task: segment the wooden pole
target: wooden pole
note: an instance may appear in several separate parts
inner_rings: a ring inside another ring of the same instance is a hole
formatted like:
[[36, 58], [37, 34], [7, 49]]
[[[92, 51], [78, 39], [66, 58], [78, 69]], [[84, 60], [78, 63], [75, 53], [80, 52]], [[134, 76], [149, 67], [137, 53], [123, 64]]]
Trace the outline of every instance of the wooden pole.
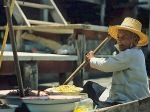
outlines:
[[[0, 59], [0, 69], [1, 67], [2, 59], [4, 51], [5, 46], [7, 41], [8, 33], [9, 32], [8, 23], [7, 23], [5, 32], [4, 37], [4, 39], [2, 45]], [[12, 15], [14, 6], [15, 0], [12, 0], [11, 6], [10, 15]]]
[[[84, 60], [82, 64], [73, 72], [70, 76], [63, 84], [64, 85], [68, 84], [77, 74], [85, 65], [88, 65], [86, 64], [90, 61]], [[105, 40], [93, 51], [95, 55], [107, 42], [111, 39], [111, 38], [109, 35], [106, 39], [105, 37]]]
[[5, 7], [7, 20], [9, 29], [10, 40], [11, 42], [12, 48], [14, 59], [16, 72], [18, 84], [20, 91], [20, 96], [23, 97], [24, 95], [23, 87], [22, 78], [21, 74], [20, 67], [18, 59], [16, 47], [16, 43], [14, 34], [14, 30], [12, 26], [13, 26], [12, 21], [11, 15], [10, 12], [9, 4], [9, 0], [5, 0]]

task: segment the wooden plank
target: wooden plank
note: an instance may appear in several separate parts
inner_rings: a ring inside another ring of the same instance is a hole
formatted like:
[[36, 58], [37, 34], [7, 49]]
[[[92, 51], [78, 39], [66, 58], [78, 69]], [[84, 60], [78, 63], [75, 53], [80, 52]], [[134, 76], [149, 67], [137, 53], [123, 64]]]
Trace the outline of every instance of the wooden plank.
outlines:
[[53, 6], [55, 10], [51, 10], [50, 13], [52, 16], [55, 22], [60, 23], [62, 23], [66, 25], [69, 24], [67, 22], [59, 10], [54, 1], [55, 0], [48, 0], [50, 1], [50, 5], [52, 5]]
[[41, 32], [48, 33], [62, 34], [73, 34], [73, 29], [62, 29], [64, 28], [60, 29], [44, 29], [46, 28], [43, 29], [39, 28], [41, 29], [36, 28], [38, 29], [33, 29], [33, 31]]
[[61, 44], [55, 41], [48, 39], [42, 38], [44, 37], [37, 36], [33, 34], [30, 34], [26, 32], [22, 35], [21, 34], [21, 38], [34, 42], [38, 43], [49, 48], [54, 49], [52, 50], [57, 50], [61, 48], [63, 46]]
[[127, 103], [115, 105], [115, 106], [108, 107], [99, 109], [97, 109], [89, 111], [90, 112], [150, 112], [150, 97], [146, 97], [148, 98], [144, 98], [137, 100], [132, 101]]
[[[54, 24], [56, 25], [46, 25], [30, 26], [15, 26], [13, 27], [15, 31], [16, 30], [30, 30], [37, 31], [46, 32], [60, 34], [70, 34], [74, 33], [74, 30], [77, 29], [84, 30], [88, 30], [100, 32], [107, 32], [107, 28], [109, 27], [101, 26], [93, 25], [77, 24], [62, 25], [58, 25]], [[0, 30], [5, 30], [5, 28], [6, 27], [2, 26], [1, 25]]]
[[63, 25], [59, 23], [49, 22], [36, 20], [32, 20], [28, 19], [28, 20], [30, 24], [43, 25], [54, 25], [52, 24]]
[[109, 27], [104, 26], [92, 25], [86, 25], [90, 27], [86, 30], [90, 30], [102, 32], [107, 32], [108, 28]]
[[23, 31], [19, 30], [17, 31], [16, 32], [16, 38], [17, 48], [18, 52], [23, 52], [25, 48], [24, 45], [25, 47], [23, 39], [21, 37]]
[[22, 65], [22, 73], [23, 77], [24, 81], [23, 79], [24, 83], [24, 87], [26, 88], [29, 87], [35, 90], [38, 90], [38, 66], [36, 61], [31, 61], [29, 62], [23, 62]]
[[[74, 38], [77, 38], [76, 42], [77, 56], [78, 54], [77, 66], [80, 66], [82, 62], [83, 62], [85, 58], [86, 44], [85, 40], [85, 36], [77, 33], [75, 31], [75, 35], [76, 37]], [[78, 75], [75, 75], [77, 76], [73, 78], [74, 84], [79, 87], [83, 87], [83, 82], [84, 68], [80, 71], [79, 71]]]
[[89, 112], [139, 112], [138, 109], [139, 105], [138, 100], [136, 100], [128, 103], [120, 104], [113, 106], [100, 109], [96, 109], [92, 111]]
[[41, 9], [54, 9], [54, 7], [52, 6], [41, 4], [34, 3], [22, 1], [19, 1], [17, 0], [17, 2], [20, 6], [24, 6], [29, 7]]
[[[48, 60], [52, 61], [76, 61], [78, 59], [77, 56], [73, 55], [65, 55], [51, 54], [37, 53], [33, 53], [21, 52], [16, 53], [18, 54], [18, 57], [19, 61], [45, 61], [43, 60], [48, 61]], [[3, 57], [3, 61], [11, 61], [15, 60], [13, 58], [13, 53], [11, 52], [6, 52], [5, 50]]]
[[19, 25], [24, 25], [31, 26], [27, 19], [25, 15], [16, 1], [15, 2], [14, 10], [13, 14], [15, 19]]

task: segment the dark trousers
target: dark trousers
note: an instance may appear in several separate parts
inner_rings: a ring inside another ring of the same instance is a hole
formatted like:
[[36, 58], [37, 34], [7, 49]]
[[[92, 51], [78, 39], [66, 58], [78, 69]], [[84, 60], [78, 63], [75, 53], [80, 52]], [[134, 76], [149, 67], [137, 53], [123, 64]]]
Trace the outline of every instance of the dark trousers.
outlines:
[[81, 92], [87, 93], [89, 98], [91, 98], [93, 101], [95, 107], [97, 104], [97, 108], [102, 108], [112, 106], [118, 104], [120, 104], [116, 102], [112, 103], [108, 102], [103, 102], [99, 100], [99, 98], [104, 91], [105, 91], [106, 87], [104, 87], [100, 85], [97, 83], [90, 81], [88, 81], [83, 87], [83, 91]]
[[15, 112], [30, 112], [28, 108], [25, 103], [22, 103], [22, 107], [20, 107], [16, 108]]

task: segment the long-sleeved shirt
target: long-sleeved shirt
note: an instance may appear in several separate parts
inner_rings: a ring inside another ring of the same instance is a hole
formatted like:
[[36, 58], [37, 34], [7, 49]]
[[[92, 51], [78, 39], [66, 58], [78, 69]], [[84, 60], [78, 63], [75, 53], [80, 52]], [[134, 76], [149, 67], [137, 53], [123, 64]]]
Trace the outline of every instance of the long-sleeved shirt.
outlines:
[[121, 52], [115, 56], [113, 56], [107, 59], [105, 58], [94, 58], [96, 57], [91, 58], [90, 62], [90, 66], [93, 68], [100, 70], [104, 72], [113, 72], [111, 90], [110, 88], [109, 95], [106, 101], [111, 102], [118, 102], [123, 103], [127, 102], [141, 98], [150, 96], [149, 89], [148, 77], [147, 75], [145, 63], [145, 58], [143, 52], [139, 48], [135, 47], [136, 48], [128, 49], [126, 50]]

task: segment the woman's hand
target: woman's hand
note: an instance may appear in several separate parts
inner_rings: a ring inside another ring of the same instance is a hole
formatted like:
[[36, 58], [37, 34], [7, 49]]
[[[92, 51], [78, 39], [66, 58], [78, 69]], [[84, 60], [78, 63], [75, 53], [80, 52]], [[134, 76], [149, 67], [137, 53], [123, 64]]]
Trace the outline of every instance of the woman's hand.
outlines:
[[93, 56], [94, 58], [94, 53], [95, 52], [91, 51], [86, 55], [86, 60], [88, 60], [89, 61]]

